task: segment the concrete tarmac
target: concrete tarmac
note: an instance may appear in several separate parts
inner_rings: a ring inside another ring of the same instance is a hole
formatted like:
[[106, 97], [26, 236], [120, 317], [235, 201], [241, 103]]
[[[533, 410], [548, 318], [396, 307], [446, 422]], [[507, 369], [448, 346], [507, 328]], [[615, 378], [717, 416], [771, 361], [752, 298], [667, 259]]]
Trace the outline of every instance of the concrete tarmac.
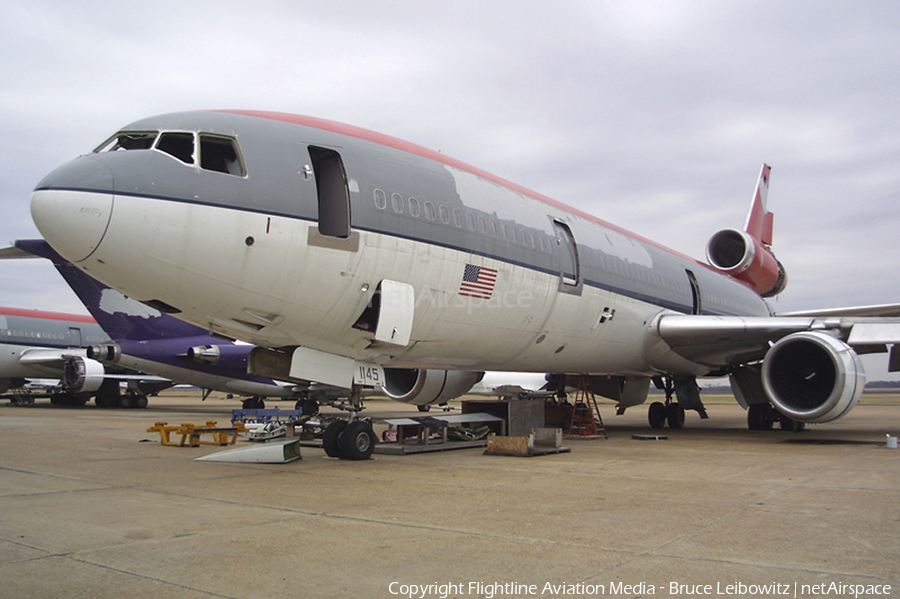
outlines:
[[[840, 421], [798, 433], [748, 431], [744, 412], [736, 405], [709, 405], [710, 420], [701, 421], [692, 411], [683, 430], [650, 430], [642, 407], [616, 417], [610, 405], [600, 407], [610, 439], [566, 441], [572, 453], [530, 458], [487, 456], [479, 449], [405, 456], [378, 455], [363, 463], [331, 459], [320, 449], [302, 448], [303, 460], [277, 465], [196, 462], [193, 458], [227, 449], [165, 447], [147, 428], [158, 421], [226, 424], [237, 400], [155, 397], [147, 410], [70, 409], [42, 403], [30, 408], [0, 407], [0, 597], [229, 597], [514, 597], [645, 596], [649, 597], [900, 596], [900, 451], [886, 448], [885, 433], [900, 433], [900, 407], [860, 406]], [[376, 417], [408, 416], [415, 410], [389, 401], [370, 402], [367, 414]], [[660, 432], [670, 437], [664, 441], [636, 441], [631, 435]]]

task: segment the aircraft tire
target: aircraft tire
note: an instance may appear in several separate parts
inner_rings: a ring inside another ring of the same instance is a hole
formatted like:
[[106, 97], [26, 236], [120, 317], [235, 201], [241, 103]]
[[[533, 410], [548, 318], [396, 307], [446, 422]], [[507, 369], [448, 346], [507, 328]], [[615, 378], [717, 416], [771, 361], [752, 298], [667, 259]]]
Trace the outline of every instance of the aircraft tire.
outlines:
[[148, 404], [148, 398], [144, 395], [136, 395], [134, 402], [134, 408], [139, 409], [143, 409], [147, 408]]
[[678, 402], [673, 402], [668, 405], [666, 409], [666, 419], [670, 428], [673, 429], [679, 429], [683, 428], [685, 420], [685, 411]]
[[665, 405], [661, 402], [654, 402], [649, 406], [648, 413], [648, 420], [651, 427], [655, 429], [660, 429], [664, 427], [667, 419], [667, 411]]
[[420, 412], [429, 412], [431, 408], [431, 404], [427, 404], [423, 405], [418, 405], [416, 409]]
[[805, 423], [800, 421], [795, 420], [787, 416], [781, 415], [779, 420], [780, 428], [781, 430], [791, 432], [802, 432], [805, 428]]
[[319, 413], [319, 406], [318, 402], [314, 399], [306, 399], [301, 402], [300, 408], [302, 411], [303, 416], [314, 416]]
[[338, 441], [342, 451], [342, 457], [349, 460], [365, 460], [369, 458], [373, 452], [376, 441], [376, 437], [369, 423], [357, 420], [349, 423], [344, 431], [340, 436]]
[[770, 404], [766, 403], [756, 403], [749, 406], [747, 415], [748, 421], [748, 428], [751, 430], [771, 430], [773, 421], [769, 418]]
[[329, 424], [326, 428], [323, 434], [323, 448], [326, 454], [330, 457], [342, 458], [343, 455], [339, 440], [342, 434], [348, 425], [347, 420], [336, 420]]
[[118, 400], [118, 406], [123, 409], [130, 409], [134, 407], [134, 398], [129, 392], [120, 396]]

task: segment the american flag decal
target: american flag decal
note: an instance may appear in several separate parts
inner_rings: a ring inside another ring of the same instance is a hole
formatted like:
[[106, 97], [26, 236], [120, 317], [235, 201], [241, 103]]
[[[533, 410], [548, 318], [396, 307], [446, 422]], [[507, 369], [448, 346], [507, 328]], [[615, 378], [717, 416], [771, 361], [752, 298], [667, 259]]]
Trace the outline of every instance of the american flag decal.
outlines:
[[468, 264], [465, 267], [459, 291], [459, 295], [484, 299], [491, 299], [498, 273], [497, 269], [494, 269]]

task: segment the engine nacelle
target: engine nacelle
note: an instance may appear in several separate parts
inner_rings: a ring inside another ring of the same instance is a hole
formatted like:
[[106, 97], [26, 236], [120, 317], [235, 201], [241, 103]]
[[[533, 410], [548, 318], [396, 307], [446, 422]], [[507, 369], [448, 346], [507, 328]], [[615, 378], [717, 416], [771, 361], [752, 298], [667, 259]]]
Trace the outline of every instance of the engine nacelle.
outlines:
[[104, 365], [93, 359], [77, 356], [71, 356], [66, 359], [64, 366], [63, 383], [64, 389], [68, 392], [74, 393], [93, 392], [99, 390], [104, 380], [105, 370]]
[[89, 346], [86, 351], [87, 357], [104, 363], [118, 363], [122, 356], [121, 347], [115, 343], [109, 343], [109, 344]]
[[707, 258], [710, 264], [721, 272], [750, 284], [757, 293], [764, 297], [773, 297], [785, 289], [787, 281], [785, 269], [767, 246], [757, 240], [746, 232], [733, 229], [725, 229], [716, 233], [710, 240], [707, 247]]
[[396, 401], [418, 405], [441, 404], [461, 396], [468, 392], [473, 386], [483, 378], [484, 372], [412, 369], [385, 368], [385, 382], [383, 389], [390, 398]]
[[859, 356], [843, 341], [821, 332], [800, 332], [782, 338], [768, 351], [762, 366], [762, 384], [769, 399], [782, 414], [802, 422], [819, 423], [831, 421], [841, 417], [856, 404], [864, 389], [866, 376]]
[[249, 355], [254, 346], [243, 344], [215, 344], [213, 345], [207, 345], [191, 347], [187, 351], [188, 358], [199, 363], [230, 368], [246, 369]]

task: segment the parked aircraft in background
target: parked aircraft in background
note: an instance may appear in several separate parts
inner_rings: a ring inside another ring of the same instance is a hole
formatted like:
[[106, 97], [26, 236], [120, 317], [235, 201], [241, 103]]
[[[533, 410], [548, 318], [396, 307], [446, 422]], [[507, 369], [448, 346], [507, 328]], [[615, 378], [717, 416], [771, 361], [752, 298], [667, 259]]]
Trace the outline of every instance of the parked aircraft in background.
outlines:
[[[209, 336], [203, 329], [159, 312], [108, 287], [66, 261], [43, 240], [18, 240], [13, 248], [0, 251], [0, 257], [39, 257], [48, 258], [110, 338], [106, 342], [90, 344], [83, 357], [70, 356], [70, 361], [89, 377], [103, 375], [103, 365], [136, 370], [202, 388], [209, 392], [213, 390], [245, 396], [244, 408], [263, 408], [265, 398], [292, 399], [307, 413], [318, 411], [318, 404], [343, 400], [348, 394], [346, 389], [312, 383], [281, 382], [247, 374], [248, 357], [254, 346]], [[388, 394], [393, 399], [426, 407], [432, 403], [447, 401], [437, 389], [406, 390], [398, 394], [391, 389]], [[146, 399], [135, 398], [131, 403], [146, 405]]]
[[[282, 383], [247, 374], [247, 358], [253, 346], [210, 337], [203, 329], [169, 316], [129, 298], [97, 281], [61, 257], [43, 240], [21, 240], [15, 243], [19, 253], [5, 249], [6, 257], [42, 257], [50, 260], [92, 315], [90, 321], [100, 334], [95, 336], [81, 356], [68, 356], [69, 363], [88, 379], [103, 379], [107, 367], [132, 369], [204, 389], [208, 393], [213, 390], [245, 396], [244, 408], [264, 408], [264, 397], [305, 401], [309, 390], [309, 384]], [[134, 399], [145, 407], [146, 400]], [[334, 393], [322, 391], [330, 397]]]
[[[91, 317], [42, 311], [0, 307], [0, 394], [18, 405], [32, 404], [36, 397], [49, 397], [54, 405], [83, 406], [92, 396], [99, 407], [146, 407], [146, 396], [173, 385], [171, 381], [139, 375], [129, 374], [122, 368], [105, 369], [98, 364], [97, 368], [85, 367], [92, 362], [86, 356], [89, 344], [109, 343], [109, 337]], [[125, 394], [121, 394], [119, 385], [127, 381], [128, 389]]]
[[[433, 151], [371, 131], [309, 117], [251, 111], [202, 111], [170, 114], [141, 120], [122, 129], [95, 151], [55, 170], [37, 185], [30, 203], [35, 224], [54, 248], [80, 268], [119, 291], [219, 335], [259, 345], [249, 356], [250, 371], [277, 379], [318, 382], [349, 388], [378, 383], [397, 392], [430, 386], [448, 397], [470, 387], [487, 369], [590, 376], [593, 391], [618, 402], [619, 411], [645, 402], [652, 378], [663, 381], [677, 399], [649, 410], [650, 425], [682, 426], [685, 408], [702, 410], [696, 376], [729, 376], [738, 401], [747, 408], [750, 428], [766, 428], [777, 417], [790, 422], [826, 422], [843, 416], [859, 399], [865, 380], [858, 352], [884, 351], [900, 339], [900, 320], [879, 317], [877, 308], [859, 313], [774, 315], [764, 298], [778, 294], [786, 284], [785, 270], [771, 251], [773, 218], [766, 205], [770, 168], [763, 165], [744, 230], [726, 229], [711, 237], [706, 265], [589, 215]], [[354, 457], [364, 457], [374, 438], [370, 424], [352, 414], [346, 429], [332, 431]], [[900, 353], [892, 349], [892, 370], [900, 364]]]

